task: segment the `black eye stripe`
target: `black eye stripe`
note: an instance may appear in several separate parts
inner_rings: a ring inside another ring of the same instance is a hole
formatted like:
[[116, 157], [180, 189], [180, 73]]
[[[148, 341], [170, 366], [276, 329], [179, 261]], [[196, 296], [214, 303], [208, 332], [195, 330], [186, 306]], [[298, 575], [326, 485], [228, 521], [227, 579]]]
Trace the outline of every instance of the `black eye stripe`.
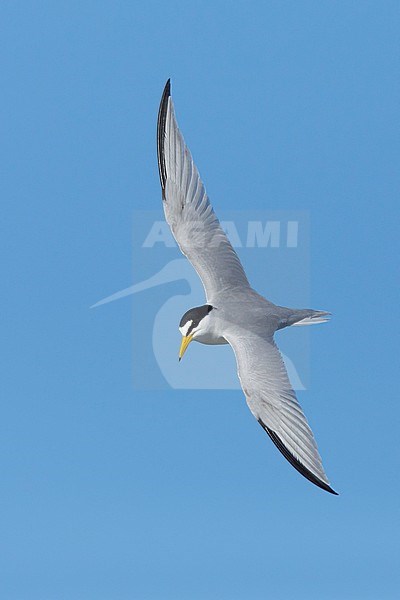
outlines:
[[197, 327], [198, 323], [196, 323], [192, 322], [192, 323], [188, 330], [186, 335], [188, 336], [192, 332], [195, 327]]
[[184, 327], [189, 321], [193, 321], [190, 326], [186, 335], [188, 335], [192, 330], [198, 326], [200, 322], [213, 308], [211, 305], [204, 305], [202, 306], [193, 308], [187, 311], [183, 316], [180, 322], [180, 327]]

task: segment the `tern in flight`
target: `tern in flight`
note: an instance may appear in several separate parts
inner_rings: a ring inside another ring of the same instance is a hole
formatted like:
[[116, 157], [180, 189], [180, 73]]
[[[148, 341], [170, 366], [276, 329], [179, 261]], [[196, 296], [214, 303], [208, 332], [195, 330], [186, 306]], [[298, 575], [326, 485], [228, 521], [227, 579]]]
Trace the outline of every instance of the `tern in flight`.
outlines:
[[314, 437], [289, 381], [281, 355], [274, 340], [274, 332], [285, 327], [326, 322], [330, 313], [308, 309], [295, 309], [277, 306], [257, 293], [250, 285], [238, 256], [221, 227], [208, 198], [204, 186], [177, 124], [168, 80], [164, 89], [159, 109], [157, 133], [158, 163], [165, 217], [182, 253], [188, 258], [202, 281], [207, 303], [189, 310], [182, 317], [179, 327], [182, 337], [179, 355], [180, 360], [191, 342], [195, 341], [205, 344], [230, 344], [235, 354], [239, 379], [250, 410], [276, 446], [294, 468], [315, 485], [333, 494], [338, 494], [330, 487]]

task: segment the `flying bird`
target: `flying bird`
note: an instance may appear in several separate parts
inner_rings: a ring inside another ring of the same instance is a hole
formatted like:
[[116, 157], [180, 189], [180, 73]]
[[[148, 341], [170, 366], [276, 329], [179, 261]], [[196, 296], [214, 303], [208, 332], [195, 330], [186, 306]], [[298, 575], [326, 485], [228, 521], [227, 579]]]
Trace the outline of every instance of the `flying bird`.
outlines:
[[274, 332], [285, 327], [326, 322], [330, 316], [329, 312], [306, 309], [295, 309], [277, 306], [260, 295], [251, 287], [239, 258], [221, 227], [210, 202], [196, 167], [177, 124], [168, 80], [163, 91], [158, 116], [157, 137], [158, 163], [165, 217], [182, 253], [188, 258], [201, 280], [205, 291], [206, 304], [188, 310], [181, 319], [179, 326], [182, 338], [179, 354], [179, 361], [192, 341], [213, 345], [230, 344], [236, 357], [239, 380], [251, 412], [279, 450], [295, 469], [315, 485], [335, 495], [324, 470], [314, 437], [290, 383], [280, 352], [274, 340]]

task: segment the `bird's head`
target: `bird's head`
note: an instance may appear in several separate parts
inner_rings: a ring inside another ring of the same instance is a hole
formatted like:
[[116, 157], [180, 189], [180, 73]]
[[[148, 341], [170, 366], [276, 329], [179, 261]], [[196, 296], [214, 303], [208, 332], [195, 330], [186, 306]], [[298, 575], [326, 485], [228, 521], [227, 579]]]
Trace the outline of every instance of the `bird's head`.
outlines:
[[209, 315], [213, 308], [211, 305], [203, 305], [203, 306], [192, 308], [185, 313], [181, 319], [179, 329], [182, 335], [182, 340], [179, 353], [179, 361], [182, 358], [188, 346], [193, 339], [199, 338], [207, 333], [210, 323], [210, 317]]

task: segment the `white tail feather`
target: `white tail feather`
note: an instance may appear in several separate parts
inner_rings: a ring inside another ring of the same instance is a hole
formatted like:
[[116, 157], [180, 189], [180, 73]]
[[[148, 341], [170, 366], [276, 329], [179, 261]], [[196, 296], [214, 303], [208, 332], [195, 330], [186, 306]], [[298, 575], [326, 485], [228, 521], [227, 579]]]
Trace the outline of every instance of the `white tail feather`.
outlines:
[[318, 314], [304, 318], [294, 323], [293, 322], [293, 326], [299, 326], [316, 324], [323, 323], [329, 321], [330, 317], [330, 313], [323, 313], [319, 315]]

